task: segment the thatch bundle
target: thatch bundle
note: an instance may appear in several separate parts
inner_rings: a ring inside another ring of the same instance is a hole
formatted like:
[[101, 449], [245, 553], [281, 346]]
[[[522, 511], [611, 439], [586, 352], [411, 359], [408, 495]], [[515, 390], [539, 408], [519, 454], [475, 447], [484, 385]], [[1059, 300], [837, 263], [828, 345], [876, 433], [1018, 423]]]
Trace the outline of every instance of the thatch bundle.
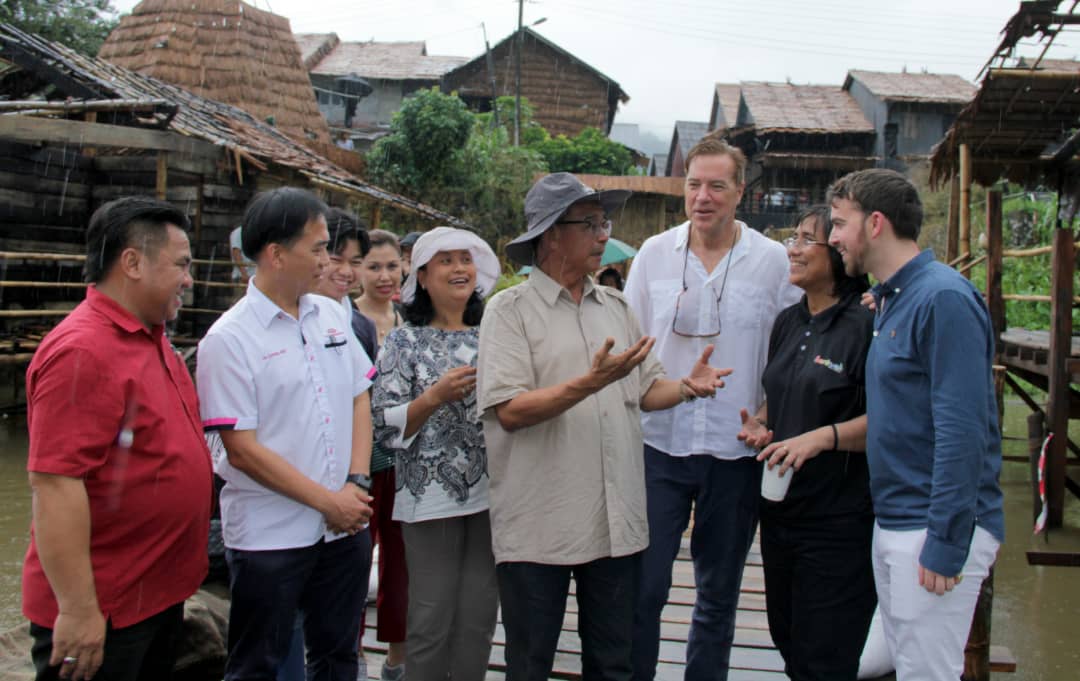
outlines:
[[239, 0], [143, 0], [129, 15], [124, 17], [102, 46], [99, 57], [115, 64], [185, 88], [199, 95], [243, 108], [260, 120], [272, 120], [275, 126], [295, 137], [330, 143], [329, 130], [318, 106], [288, 19], [256, 8]]

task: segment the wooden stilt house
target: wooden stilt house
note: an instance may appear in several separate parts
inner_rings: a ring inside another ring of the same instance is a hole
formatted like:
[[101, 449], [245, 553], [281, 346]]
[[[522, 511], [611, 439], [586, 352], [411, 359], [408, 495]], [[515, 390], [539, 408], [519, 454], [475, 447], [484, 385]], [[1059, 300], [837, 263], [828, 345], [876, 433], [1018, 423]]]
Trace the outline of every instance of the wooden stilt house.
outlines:
[[105, 201], [128, 195], [152, 195], [181, 205], [192, 219], [196, 285], [175, 330], [178, 343], [193, 342], [238, 293], [230, 278], [228, 235], [240, 222], [244, 207], [255, 191], [286, 185], [310, 188], [332, 204], [347, 207], [377, 225], [383, 210], [403, 211], [436, 224], [464, 226], [459, 220], [419, 202], [368, 184], [279, 129], [243, 110], [98, 59], [90, 58], [0, 23], [0, 280], [0, 348], [23, 361], [34, 346], [18, 340], [39, 335], [82, 298], [81, 267], [85, 226], [92, 211]]

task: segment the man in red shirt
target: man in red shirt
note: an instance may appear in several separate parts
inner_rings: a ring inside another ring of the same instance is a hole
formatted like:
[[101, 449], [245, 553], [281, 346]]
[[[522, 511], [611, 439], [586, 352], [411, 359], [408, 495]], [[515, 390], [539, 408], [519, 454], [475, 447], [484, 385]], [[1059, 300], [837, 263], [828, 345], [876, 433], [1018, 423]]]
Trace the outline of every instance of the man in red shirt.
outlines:
[[170, 678], [185, 600], [198, 588], [207, 571], [207, 539], [211, 501], [211, 465], [202, 430], [194, 387], [185, 366], [164, 335], [164, 323], [177, 317], [184, 291], [192, 286], [187, 216], [168, 203], [134, 196], [105, 204], [92, 215], [87, 233], [86, 279], [91, 283], [85, 300], [45, 338], [27, 371], [29, 478], [33, 493], [31, 539], [23, 570], [23, 613], [31, 621], [32, 653], [38, 680], [64, 678], [103, 681]]

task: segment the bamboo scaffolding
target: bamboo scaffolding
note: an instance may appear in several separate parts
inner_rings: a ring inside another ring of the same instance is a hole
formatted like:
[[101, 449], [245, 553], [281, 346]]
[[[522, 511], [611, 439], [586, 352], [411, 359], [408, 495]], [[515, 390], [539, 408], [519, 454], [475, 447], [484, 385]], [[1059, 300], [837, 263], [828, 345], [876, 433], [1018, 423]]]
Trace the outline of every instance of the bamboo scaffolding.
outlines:
[[963, 267], [957, 268], [957, 271], [963, 274], [965, 274], [971, 270], [974, 267], [982, 263], [987, 259], [987, 255], [984, 254], [967, 263]]
[[[81, 254], [62, 254], [35, 252], [0, 251], [0, 259], [15, 259], [49, 261], [65, 261], [84, 262], [86, 256]], [[190, 262], [197, 265], [224, 266], [231, 267], [235, 266], [231, 260], [223, 258], [221, 259], [194, 259]]]

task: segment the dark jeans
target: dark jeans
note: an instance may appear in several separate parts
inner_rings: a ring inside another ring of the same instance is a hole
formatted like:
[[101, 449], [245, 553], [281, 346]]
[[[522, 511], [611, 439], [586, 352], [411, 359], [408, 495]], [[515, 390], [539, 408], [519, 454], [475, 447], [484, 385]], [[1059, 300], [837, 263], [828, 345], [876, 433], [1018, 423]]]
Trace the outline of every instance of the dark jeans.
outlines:
[[762, 515], [761, 524], [761, 544], [766, 586], [766, 597], [770, 634], [785, 660], [787, 675], [795, 681], [854, 681], [874, 610], [877, 602], [871, 554], [873, 518], [843, 516], [796, 524]]
[[498, 564], [496, 568], [506, 641], [506, 681], [546, 681], [550, 675], [564, 617], [570, 577], [575, 577], [578, 608], [578, 630], [582, 645], [582, 681], [628, 681], [631, 677], [631, 645], [634, 602], [638, 579], [640, 554], [616, 558], [605, 558], [578, 565], [568, 566], [515, 562]]
[[[177, 654], [177, 647], [182, 631], [183, 603], [179, 603], [154, 616], [130, 626], [117, 629], [108, 626], [105, 640], [103, 664], [93, 678], [96, 681], [166, 681], [171, 678]], [[60, 666], [49, 667], [49, 659], [52, 652], [52, 629], [30, 623], [30, 633], [33, 639], [31, 655], [36, 671], [36, 681], [57, 681]]]
[[312, 546], [294, 549], [260, 551], [226, 550], [231, 576], [231, 597], [227, 660], [225, 674], [226, 681], [274, 681], [278, 669], [290, 649], [297, 610], [304, 614], [304, 639], [307, 645], [307, 681], [354, 681], [357, 674], [357, 646], [361, 611], [365, 604], [371, 553], [370, 535], [365, 531], [353, 536], [330, 542], [320, 541]]
[[634, 680], [648, 681], [654, 678], [659, 650], [661, 612], [667, 601], [674, 563], [693, 508], [694, 522], [691, 538], [691, 552], [694, 568], [696, 596], [686, 651], [685, 681], [722, 681], [726, 679], [735, 627], [735, 618], [744, 564], [756, 531], [762, 464], [750, 457], [733, 460], [721, 460], [707, 455], [675, 457], [645, 445], [647, 503], [650, 543], [643, 555], [641, 570], [641, 586], [634, 619]]

